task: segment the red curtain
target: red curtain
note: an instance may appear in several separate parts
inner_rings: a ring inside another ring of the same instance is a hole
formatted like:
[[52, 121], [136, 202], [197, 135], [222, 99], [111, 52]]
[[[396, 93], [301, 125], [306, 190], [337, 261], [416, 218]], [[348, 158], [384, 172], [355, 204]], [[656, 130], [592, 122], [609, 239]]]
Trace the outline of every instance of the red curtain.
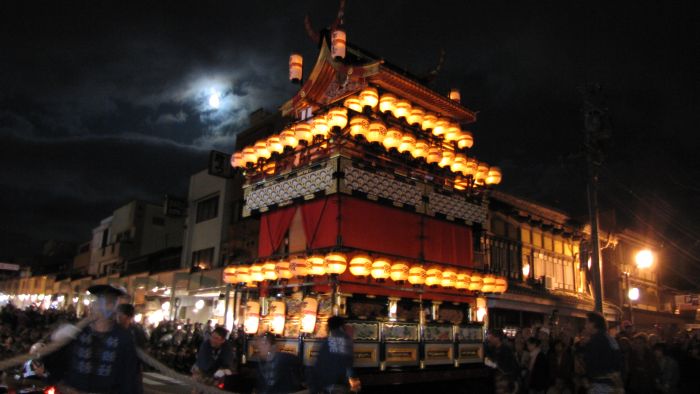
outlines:
[[[473, 266], [472, 230], [469, 226], [436, 219], [373, 202], [352, 197], [335, 195], [312, 201], [300, 205], [307, 247], [313, 249], [337, 246], [338, 222], [340, 218], [343, 246], [403, 257], [414, 260], [419, 259], [422, 243], [424, 260], [466, 266]], [[262, 215], [259, 240], [259, 256], [264, 257], [276, 253], [289, 227], [296, 211], [296, 205], [279, 209]], [[421, 243], [421, 224], [423, 228], [423, 239]]]
[[338, 214], [338, 202], [337, 197], [327, 197], [325, 198], [306, 203], [301, 206], [302, 217], [305, 235], [306, 236], [307, 248], [322, 248], [335, 246], [337, 242], [338, 224], [337, 220]]
[[261, 220], [260, 224], [258, 248], [258, 257], [264, 257], [269, 256], [275, 253], [279, 248], [283, 239], [289, 228], [296, 211], [297, 207], [293, 204], [292, 206], [281, 208], [261, 215]]
[[424, 223], [424, 255], [426, 260], [465, 266], [473, 266], [473, 248], [471, 228], [467, 226], [448, 222], [430, 218], [425, 218]]
[[343, 198], [341, 204], [342, 233], [344, 246], [352, 247], [401, 256], [411, 259], [419, 259], [420, 249], [420, 218], [418, 214], [408, 212], [395, 208], [368, 201], [352, 198]]

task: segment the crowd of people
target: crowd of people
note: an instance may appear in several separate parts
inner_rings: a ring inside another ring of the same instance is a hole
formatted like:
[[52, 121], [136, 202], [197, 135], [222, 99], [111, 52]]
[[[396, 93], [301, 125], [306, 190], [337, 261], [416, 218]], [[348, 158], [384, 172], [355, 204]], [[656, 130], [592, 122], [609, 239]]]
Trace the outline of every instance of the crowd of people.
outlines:
[[[109, 290], [90, 307], [96, 319], [83, 330], [61, 328], [56, 330], [59, 325], [78, 321], [74, 311], [32, 308], [19, 309], [9, 304], [0, 309], [0, 359], [35, 351], [37, 347], [63, 336], [71, 341], [64, 352], [46, 358], [47, 369], [42, 360], [33, 360], [24, 366], [24, 376], [62, 378], [79, 389], [93, 384], [114, 385], [114, 392], [141, 392], [141, 370], [149, 367], [139, 363], [134, 350], [140, 348], [181, 374], [189, 374], [200, 383], [225, 387], [225, 381], [244, 382], [239, 362], [243, 353], [243, 331], [229, 333], [226, 329], [211, 322], [201, 323], [163, 321], [157, 325], [142, 325], [134, 323], [134, 305], [119, 301], [118, 292]], [[553, 325], [521, 329], [508, 338], [502, 330], [489, 330], [485, 345], [485, 364], [494, 369], [496, 393], [558, 394], [599, 393], [671, 393], [694, 392], [700, 385], [700, 336], [683, 330], [671, 336], [639, 331], [627, 321], [618, 329], [609, 329], [602, 315], [589, 312], [583, 331], [578, 333]], [[307, 387], [312, 393], [356, 391], [361, 386], [353, 368], [352, 337], [346, 332], [343, 318], [335, 317], [329, 320], [329, 335], [319, 352], [316, 367], [305, 370], [298, 357], [277, 350], [275, 335], [266, 334], [256, 339], [257, 365], [252, 385], [237, 388], [262, 393], [293, 392]], [[92, 371], [88, 358], [96, 352], [109, 362]], [[119, 373], [129, 375], [128, 379], [117, 377]], [[61, 371], [72, 366], [75, 370]]]
[[19, 354], [27, 353], [33, 345], [46, 339], [50, 334], [59, 324], [67, 322], [74, 322], [76, 319], [75, 310], [62, 310], [54, 309], [42, 310], [33, 306], [21, 310], [10, 303], [0, 308], [0, 359], [7, 358]]
[[[74, 311], [40, 310], [31, 307], [21, 310], [9, 305], [0, 309], [0, 331], [3, 336], [1, 360], [29, 352], [36, 356], [19, 368], [4, 371], [4, 378], [10, 375], [39, 381], [47, 385], [56, 385], [61, 393], [77, 394], [89, 392], [122, 393], [137, 394], [143, 392], [142, 370], [150, 367], [137, 357], [139, 348], [182, 374], [190, 375], [197, 382], [226, 389], [226, 381], [244, 381], [237, 376], [240, 371], [237, 361], [242, 348], [242, 332], [229, 333], [224, 327], [211, 324], [162, 322], [156, 326], [145, 327], [134, 322], [134, 309], [122, 289], [108, 285], [97, 285], [88, 289], [94, 297], [86, 319], [78, 323]], [[344, 319], [332, 316], [328, 323], [329, 333], [320, 350], [318, 357], [319, 362], [310, 369], [303, 368], [298, 357], [277, 350], [275, 336], [269, 333], [255, 339], [258, 351], [256, 375], [246, 390], [264, 394], [287, 393], [308, 389], [310, 393], [344, 393], [361, 388], [352, 367], [353, 357], [352, 338], [345, 330]], [[62, 344], [60, 350], [47, 354], [40, 350], [50, 342]], [[193, 394], [201, 389], [195, 388]]]
[[700, 339], [697, 334], [683, 331], [664, 337], [656, 333], [637, 332], [631, 323], [623, 322], [621, 329], [608, 329], [605, 319], [600, 314], [588, 313], [583, 332], [578, 333], [552, 326], [521, 329], [512, 337], [506, 337], [502, 330], [493, 330], [488, 333], [485, 351], [485, 363], [496, 371], [496, 392], [503, 393], [552, 394], [605, 393], [696, 393], [700, 384]]

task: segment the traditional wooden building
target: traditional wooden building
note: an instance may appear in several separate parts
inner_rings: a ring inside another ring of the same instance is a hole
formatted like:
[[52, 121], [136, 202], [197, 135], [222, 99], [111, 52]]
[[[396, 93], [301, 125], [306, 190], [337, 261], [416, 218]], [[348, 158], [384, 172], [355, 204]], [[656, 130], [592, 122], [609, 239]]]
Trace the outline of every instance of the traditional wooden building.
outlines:
[[[589, 231], [584, 224], [573, 219], [566, 213], [529, 200], [498, 191], [491, 191], [489, 198], [489, 214], [488, 227], [484, 237], [485, 263], [488, 271], [509, 277], [510, 282], [509, 293], [489, 297], [488, 304], [491, 325], [496, 328], [502, 328], [512, 332], [517, 328], [536, 326], [553, 326], [566, 327], [575, 331], [582, 328], [586, 312], [593, 310], [593, 300], [588, 273], [588, 256], [584, 248], [588, 241]], [[604, 303], [604, 314], [609, 321], [616, 322], [620, 319], [619, 309], [612, 303]]]

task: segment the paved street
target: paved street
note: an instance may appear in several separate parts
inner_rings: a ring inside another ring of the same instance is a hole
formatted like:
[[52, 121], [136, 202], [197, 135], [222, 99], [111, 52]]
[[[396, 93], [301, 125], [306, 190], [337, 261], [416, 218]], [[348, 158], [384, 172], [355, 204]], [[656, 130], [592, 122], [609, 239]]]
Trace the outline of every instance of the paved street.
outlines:
[[156, 372], [143, 372], [143, 385], [145, 393], [154, 394], [162, 393], [175, 394], [187, 394], [191, 393], [191, 389], [184, 384], [176, 380]]

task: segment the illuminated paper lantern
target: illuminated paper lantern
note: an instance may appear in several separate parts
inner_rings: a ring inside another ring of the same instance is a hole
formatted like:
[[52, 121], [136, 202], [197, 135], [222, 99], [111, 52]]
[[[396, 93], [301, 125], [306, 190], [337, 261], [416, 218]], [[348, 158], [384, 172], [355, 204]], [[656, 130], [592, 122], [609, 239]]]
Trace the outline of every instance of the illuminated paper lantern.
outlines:
[[474, 176], [476, 173], [478, 166], [478, 162], [476, 159], [472, 158], [468, 158], [467, 161], [463, 174], [466, 176]]
[[250, 271], [250, 267], [246, 266], [239, 266], [236, 271], [236, 281], [239, 283], [250, 283], [251, 281]]
[[347, 98], [344, 102], [344, 106], [351, 110], [358, 112], [362, 112], [363, 109], [361, 101], [358, 96], [352, 96]]
[[426, 158], [428, 155], [429, 145], [427, 141], [418, 139], [415, 143], [414, 149], [411, 150], [411, 155], [415, 158]]
[[394, 107], [393, 114], [396, 118], [407, 118], [412, 108], [411, 104], [408, 100], [402, 99], [398, 99], [400, 100], [397, 100]]
[[490, 167], [485, 182], [490, 185], [495, 185], [500, 183], [502, 178], [501, 171], [499, 167]]
[[443, 287], [448, 288], [455, 287], [455, 285], [457, 274], [456, 270], [452, 268], [445, 268], [442, 273], [442, 276], [440, 284]]
[[243, 167], [245, 164], [243, 158], [243, 153], [241, 152], [235, 152], [231, 157], [231, 166], [234, 168]]
[[435, 126], [438, 119], [437, 116], [431, 113], [426, 113], [423, 118], [422, 125], [421, 123], [421, 128], [424, 130], [432, 130]]
[[442, 270], [438, 268], [434, 267], [429, 269], [426, 272], [426, 277], [425, 284], [428, 286], [433, 287], [438, 285], [441, 284], [442, 278]]
[[459, 89], [453, 88], [450, 91], [448, 96], [450, 99], [459, 103], [461, 100], [461, 95]]
[[450, 123], [449, 119], [445, 118], [438, 118], [438, 119], [435, 123], [435, 125], [432, 129], [432, 131], [433, 135], [438, 136], [443, 136], [447, 130], [447, 128], [450, 124]]
[[294, 276], [290, 268], [290, 263], [287, 261], [281, 260], [277, 262], [275, 267], [277, 275], [279, 279], [290, 279]]
[[407, 280], [409, 275], [409, 268], [408, 264], [402, 261], [398, 261], [391, 265], [390, 277], [393, 281], [398, 282], [403, 282]]
[[370, 273], [373, 278], [379, 280], [384, 280], [390, 277], [391, 265], [390, 261], [385, 258], [377, 258], [372, 262], [371, 271]]
[[477, 320], [478, 322], [482, 322], [485, 320], [488, 313], [487, 306], [487, 302], [485, 298], [480, 297], [476, 299], [476, 314]]
[[224, 283], [230, 284], [237, 283], [237, 277], [236, 273], [237, 267], [235, 266], [228, 266], [224, 268], [223, 273], [223, 279]]
[[302, 305], [302, 315], [301, 326], [300, 331], [304, 333], [312, 333], [314, 332], [317, 314], [318, 301], [312, 297], [304, 297]]
[[462, 131], [458, 137], [457, 140], [457, 144], [459, 149], [465, 149], [472, 148], [474, 143], [474, 140], [471, 132], [467, 131]]
[[309, 257], [308, 256], [307, 261], [311, 264], [311, 268], [309, 274], [313, 276], [321, 276], [326, 274], [326, 266], [325, 257], [321, 255], [313, 255]]
[[338, 252], [331, 252], [325, 256], [325, 261], [327, 266], [327, 270], [328, 274], [335, 275], [339, 275], [346, 271], [347, 265], [347, 257], [344, 253]]
[[363, 136], [366, 140], [368, 135], [369, 129], [369, 120], [366, 116], [356, 115], [350, 121], [350, 135], [354, 137]]
[[280, 139], [284, 147], [289, 147], [293, 149], [297, 147], [299, 143], [299, 140], [297, 139], [295, 131], [291, 129], [284, 129], [280, 134]]
[[367, 87], [360, 92], [359, 97], [363, 106], [368, 106], [373, 108], [377, 105], [379, 98], [378, 92], [376, 88], [371, 87]]
[[257, 164], [258, 158], [258, 156], [254, 147], [247, 147], [242, 150], [243, 156], [243, 161], [246, 166], [253, 166]]
[[276, 269], [276, 263], [273, 261], [268, 261], [263, 264], [262, 273], [263, 271], [263, 276], [265, 280], [277, 280], [278, 276]]
[[448, 126], [446, 127], [444, 135], [445, 140], [449, 142], [454, 141], [456, 141], [460, 135], [462, 133], [461, 128], [457, 123], [450, 122]]
[[388, 128], [384, 139], [382, 143], [387, 150], [394, 148], [398, 148], [400, 144], [403, 135], [401, 131], [395, 128]]
[[470, 280], [469, 290], [472, 291], [480, 291], [482, 287], [482, 278], [481, 274], [477, 273], [472, 273]]
[[303, 58], [299, 53], [294, 53], [290, 55], [289, 62], [289, 80], [296, 83], [302, 81], [303, 65]]
[[325, 115], [320, 115], [312, 118], [312, 124], [313, 126], [311, 130], [314, 139], [318, 138], [323, 139], [327, 139], [329, 132], [330, 127], [327, 120]]
[[348, 121], [347, 109], [343, 107], [333, 107], [328, 112], [328, 123], [329, 127], [333, 128], [334, 127], [338, 127], [342, 130], [347, 125]]
[[352, 257], [350, 264], [349, 269], [352, 275], [360, 277], [365, 277], [369, 275], [371, 271], [372, 260], [369, 255], [363, 254], [359, 254]]
[[259, 302], [255, 301], [248, 301], [246, 304], [244, 324], [244, 330], [246, 334], [256, 334], [258, 330], [260, 317], [260, 306]]
[[479, 162], [477, 168], [476, 172], [474, 176], [475, 181], [480, 184], [483, 184], [488, 176], [489, 167], [487, 163], [481, 162]]
[[398, 151], [402, 153], [407, 152], [412, 153], [415, 148], [416, 138], [409, 134], [404, 134], [401, 139], [401, 142], [398, 147]]
[[290, 270], [294, 276], [299, 277], [303, 277], [309, 275], [311, 268], [311, 264], [306, 258], [302, 257], [297, 257], [290, 260]]
[[279, 135], [272, 135], [267, 139], [266, 144], [268, 150], [272, 153], [282, 153], [284, 150], [284, 146], [281, 141]]
[[368, 142], [375, 142], [382, 143], [386, 134], [387, 130], [386, 126], [380, 121], [371, 121], [369, 125], [369, 131], [367, 137]]
[[311, 130], [311, 125], [305, 122], [301, 122], [294, 125], [294, 129], [295, 135], [298, 141], [306, 143], [308, 146], [313, 140], [313, 134]]
[[382, 94], [382, 95], [379, 101], [379, 108], [380, 112], [384, 113], [389, 112], [393, 113], [397, 99], [397, 97], [390, 93]]
[[259, 159], [268, 159], [271, 157], [271, 153], [267, 148], [267, 143], [265, 140], [261, 140], [256, 142], [254, 146], [255, 148], [256, 153]]
[[426, 161], [428, 164], [439, 163], [442, 159], [442, 150], [437, 146], [432, 146], [428, 149], [428, 153], [426, 157]]
[[409, 269], [408, 282], [413, 285], [416, 286], [424, 284], [426, 280], [426, 270], [421, 266], [413, 266]]
[[469, 288], [470, 280], [470, 276], [468, 272], [464, 272], [462, 271], [463, 272], [458, 272], [457, 275], [455, 283], [455, 288], [458, 289], [462, 290], [466, 290]]
[[488, 274], [483, 277], [481, 291], [485, 293], [490, 293], [494, 291], [495, 287], [495, 280], [496, 280], [494, 275]]
[[454, 188], [458, 190], [465, 190], [469, 187], [469, 183], [468, 179], [460, 176], [459, 176], [454, 179]]
[[275, 334], [282, 335], [284, 330], [285, 321], [285, 317], [286, 307], [284, 302], [279, 300], [275, 300], [269, 304], [269, 308], [270, 324], [271, 332]]
[[346, 52], [346, 32], [339, 29], [334, 29], [331, 34], [331, 56], [337, 60], [345, 58]]
[[422, 125], [423, 119], [425, 115], [425, 112], [422, 108], [418, 107], [412, 107], [410, 113], [407, 117], [407, 122], [412, 125]]
[[264, 275], [262, 271], [263, 267], [263, 264], [253, 264], [250, 268], [250, 277], [252, 282], [262, 282], [264, 279]]
[[494, 292], [497, 293], [505, 293], [507, 290], [508, 286], [508, 282], [506, 278], [502, 277], [497, 277], [495, 283], [494, 288]]
[[455, 155], [454, 151], [448, 150], [443, 150], [442, 153], [442, 157], [440, 161], [438, 162], [438, 166], [442, 168], [447, 167], [451, 167], [452, 164], [455, 157]]
[[456, 154], [450, 166], [451, 171], [457, 173], [463, 173], [466, 169], [467, 159], [466, 155], [462, 154]]

